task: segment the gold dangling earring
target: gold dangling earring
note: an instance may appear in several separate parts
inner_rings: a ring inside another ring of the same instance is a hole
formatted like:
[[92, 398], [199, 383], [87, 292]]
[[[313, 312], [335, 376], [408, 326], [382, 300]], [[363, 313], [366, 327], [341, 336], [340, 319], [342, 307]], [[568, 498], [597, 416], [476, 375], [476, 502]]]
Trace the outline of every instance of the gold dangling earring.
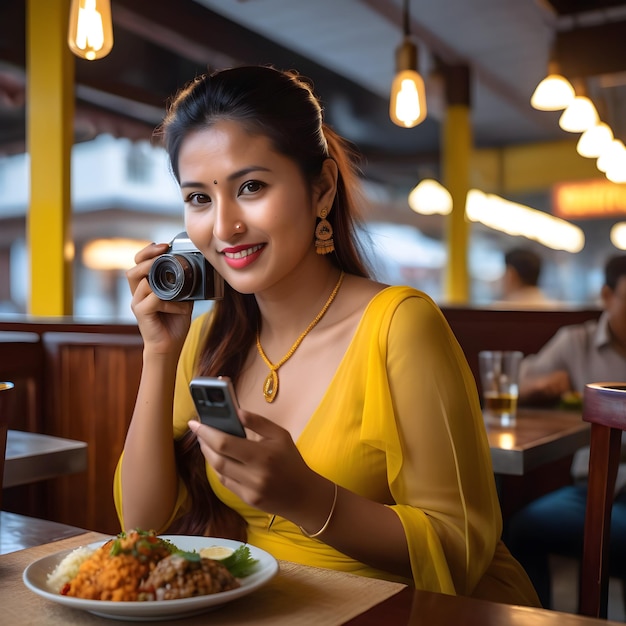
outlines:
[[322, 255], [333, 252], [335, 250], [333, 238], [333, 227], [327, 219], [328, 212], [327, 209], [323, 209], [320, 214], [320, 221], [317, 225], [315, 232], [316, 240], [315, 239], [316, 253]]

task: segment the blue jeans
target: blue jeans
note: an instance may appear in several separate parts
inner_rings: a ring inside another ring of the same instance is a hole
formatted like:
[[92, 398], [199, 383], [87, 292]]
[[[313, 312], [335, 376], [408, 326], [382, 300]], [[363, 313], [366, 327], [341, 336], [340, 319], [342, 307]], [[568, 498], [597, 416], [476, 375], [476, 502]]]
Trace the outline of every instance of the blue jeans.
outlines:
[[[534, 585], [544, 607], [551, 608], [551, 588], [548, 556], [552, 554], [581, 560], [582, 556], [587, 483], [563, 487], [532, 502], [511, 517], [506, 526], [505, 533], [505, 543], [512, 553], [526, 570]], [[616, 498], [612, 509], [609, 570], [611, 576], [626, 579], [626, 493], [620, 493]]]

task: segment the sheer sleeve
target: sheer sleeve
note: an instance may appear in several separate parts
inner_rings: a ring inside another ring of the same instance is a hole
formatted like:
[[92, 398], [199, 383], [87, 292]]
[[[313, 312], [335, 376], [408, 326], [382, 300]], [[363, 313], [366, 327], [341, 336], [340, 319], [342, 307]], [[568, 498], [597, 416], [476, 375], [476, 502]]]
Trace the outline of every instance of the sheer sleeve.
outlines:
[[[417, 587], [451, 593], [470, 594], [490, 566], [501, 534], [501, 516], [495, 486], [490, 454], [474, 380], [463, 353], [441, 312], [427, 296], [414, 291], [415, 296], [404, 299], [393, 311], [391, 320], [380, 327], [379, 350], [383, 353], [381, 377], [387, 376], [388, 394], [378, 392], [378, 401], [391, 405], [378, 407], [381, 419], [364, 426], [367, 439], [385, 441], [389, 485], [395, 503], [392, 507], [401, 519], [407, 537], [414, 580]], [[394, 416], [395, 426], [381, 417], [386, 414]]]

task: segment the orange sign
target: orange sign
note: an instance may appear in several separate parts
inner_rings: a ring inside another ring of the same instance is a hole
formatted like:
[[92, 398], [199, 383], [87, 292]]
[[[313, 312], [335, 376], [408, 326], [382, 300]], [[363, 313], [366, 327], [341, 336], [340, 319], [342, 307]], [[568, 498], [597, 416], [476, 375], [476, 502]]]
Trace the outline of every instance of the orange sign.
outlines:
[[555, 185], [552, 192], [552, 200], [553, 214], [561, 218], [573, 220], [597, 218], [605, 218], [622, 215], [626, 215], [626, 184], [618, 184], [605, 180], [594, 180], [574, 183], [563, 183]]

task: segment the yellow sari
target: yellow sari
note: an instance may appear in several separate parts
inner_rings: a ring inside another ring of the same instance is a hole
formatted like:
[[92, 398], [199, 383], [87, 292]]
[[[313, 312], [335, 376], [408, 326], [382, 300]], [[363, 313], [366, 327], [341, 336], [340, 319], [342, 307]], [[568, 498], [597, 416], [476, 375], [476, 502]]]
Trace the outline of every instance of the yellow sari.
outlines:
[[[500, 541], [502, 522], [491, 463], [491, 458], [474, 380], [463, 353], [440, 310], [428, 296], [410, 287], [387, 287], [371, 300], [327, 391], [296, 444], [308, 466], [344, 488], [392, 508], [402, 521], [408, 542], [413, 578], [410, 582], [360, 563], [318, 540], [305, 537], [293, 523], [279, 517], [268, 531], [269, 515], [251, 507], [222, 486], [208, 466], [207, 476], [217, 496], [248, 521], [248, 541], [281, 559], [369, 576], [412, 583], [418, 588], [515, 604], [540, 605], [526, 574]], [[174, 406], [174, 437], [180, 437], [196, 414], [188, 388], [202, 341], [203, 319], [193, 322], [179, 365]], [[121, 521], [121, 487], [116, 474], [115, 497]], [[181, 486], [178, 507], [187, 495]], [[373, 537], [372, 541], [384, 541], [384, 537]]]

